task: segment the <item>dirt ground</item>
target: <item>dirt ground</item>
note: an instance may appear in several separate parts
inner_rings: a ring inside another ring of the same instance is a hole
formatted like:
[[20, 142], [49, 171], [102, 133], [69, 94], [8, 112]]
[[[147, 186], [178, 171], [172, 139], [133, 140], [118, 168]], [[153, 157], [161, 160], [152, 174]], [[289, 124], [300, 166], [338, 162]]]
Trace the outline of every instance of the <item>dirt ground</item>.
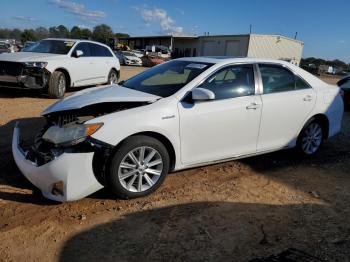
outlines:
[[[55, 101], [35, 94], [9, 90], [0, 90], [0, 261], [247, 261], [280, 253], [291, 247], [326, 261], [350, 261], [350, 112], [345, 113], [342, 133], [326, 143], [320, 153], [312, 159], [303, 159], [290, 150], [170, 174], [157, 192], [144, 198], [126, 201], [116, 199], [104, 189], [82, 200], [60, 204], [44, 199], [40, 194], [21, 174], [13, 160], [10, 147], [13, 126], [16, 120], [20, 120], [25, 137], [33, 135], [41, 123], [40, 112]], [[121, 74], [124, 79], [143, 69], [139, 68], [124, 67]], [[327, 76], [326, 81], [334, 83], [335, 79]]]

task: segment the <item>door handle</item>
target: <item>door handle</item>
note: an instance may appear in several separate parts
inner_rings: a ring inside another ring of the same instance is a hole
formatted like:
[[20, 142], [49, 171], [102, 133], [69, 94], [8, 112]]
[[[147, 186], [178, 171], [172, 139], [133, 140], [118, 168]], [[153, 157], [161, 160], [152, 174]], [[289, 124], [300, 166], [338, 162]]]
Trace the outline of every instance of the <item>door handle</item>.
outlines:
[[306, 101], [312, 101], [313, 99], [314, 98], [310, 95], [308, 95], [304, 97], [303, 100]]
[[251, 103], [250, 105], [246, 106], [246, 109], [249, 110], [255, 110], [259, 108], [261, 106], [259, 104], [255, 103]]

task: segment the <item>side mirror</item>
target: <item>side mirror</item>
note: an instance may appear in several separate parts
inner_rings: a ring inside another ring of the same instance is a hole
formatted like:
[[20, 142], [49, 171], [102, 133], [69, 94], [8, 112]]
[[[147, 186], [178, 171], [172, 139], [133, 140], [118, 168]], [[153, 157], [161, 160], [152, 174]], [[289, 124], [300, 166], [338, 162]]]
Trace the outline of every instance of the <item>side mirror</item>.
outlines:
[[78, 58], [82, 56], [83, 56], [84, 52], [83, 54], [83, 51], [79, 50], [76, 50], [75, 53], [75, 57]]
[[203, 101], [214, 100], [215, 98], [215, 94], [210, 90], [203, 88], [196, 88], [192, 90], [192, 99], [195, 101]]

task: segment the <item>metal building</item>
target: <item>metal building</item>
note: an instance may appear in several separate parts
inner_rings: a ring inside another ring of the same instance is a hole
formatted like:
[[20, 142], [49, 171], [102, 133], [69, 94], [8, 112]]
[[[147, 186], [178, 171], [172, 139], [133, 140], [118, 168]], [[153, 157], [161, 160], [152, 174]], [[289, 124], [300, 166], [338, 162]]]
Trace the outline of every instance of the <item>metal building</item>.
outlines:
[[217, 35], [195, 36], [155, 36], [133, 37], [119, 39], [119, 41], [126, 44], [135, 49], [145, 49], [146, 46], [153, 45], [160, 45], [168, 47], [172, 54], [172, 57], [193, 56], [230, 56], [277, 59], [288, 61], [296, 65], [300, 64], [304, 43], [298, 40], [279, 35], [251, 34], [244, 35]]

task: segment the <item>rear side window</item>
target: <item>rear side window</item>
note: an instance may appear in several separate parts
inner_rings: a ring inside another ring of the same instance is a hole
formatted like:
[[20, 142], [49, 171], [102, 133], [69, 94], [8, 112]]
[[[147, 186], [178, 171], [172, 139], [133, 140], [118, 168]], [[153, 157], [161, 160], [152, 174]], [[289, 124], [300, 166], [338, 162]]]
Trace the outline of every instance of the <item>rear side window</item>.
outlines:
[[283, 67], [276, 65], [265, 65], [261, 64], [259, 67], [262, 79], [263, 84], [264, 94], [276, 93], [281, 92], [291, 91], [304, 89], [311, 88], [309, 84], [299, 77], [287, 69]]
[[90, 44], [90, 48], [92, 52], [92, 56], [97, 57], [111, 57], [113, 56], [109, 50], [105, 47], [100, 45], [94, 44]]
[[254, 71], [252, 65], [240, 65], [238, 66], [233, 66], [227, 67], [219, 71], [215, 74], [207, 79], [200, 87], [208, 89], [212, 91], [215, 95], [215, 100], [229, 99], [232, 98], [252, 95], [256, 93], [255, 92]]

